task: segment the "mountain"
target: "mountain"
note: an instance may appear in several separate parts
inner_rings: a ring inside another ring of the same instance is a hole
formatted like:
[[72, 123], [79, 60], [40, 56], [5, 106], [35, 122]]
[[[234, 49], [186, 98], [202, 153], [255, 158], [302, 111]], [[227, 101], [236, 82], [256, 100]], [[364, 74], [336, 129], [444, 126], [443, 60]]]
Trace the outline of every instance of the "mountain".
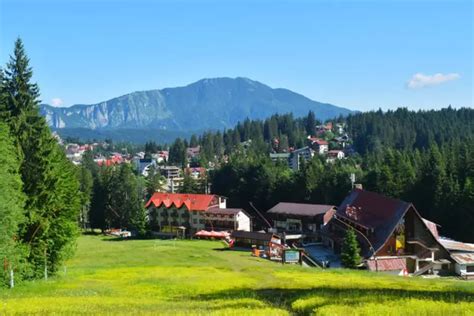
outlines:
[[254, 119], [264, 119], [276, 113], [285, 113], [292, 112], [296, 117], [305, 115], [312, 109], [318, 119], [323, 120], [351, 113], [348, 109], [325, 103], [316, 102], [304, 96], [286, 89], [273, 89], [262, 83], [245, 78], [215, 78], [213, 79], [204, 79], [183, 87], [169, 88], [155, 90], [135, 92], [96, 104], [86, 105], [80, 104], [65, 108], [55, 107], [42, 103], [40, 110], [52, 128], [59, 131], [68, 129], [77, 130], [90, 129], [101, 132], [114, 130], [133, 129], [157, 130], [188, 134], [193, 132], [211, 129], [221, 129], [234, 127], [238, 121], [242, 121], [247, 118]]

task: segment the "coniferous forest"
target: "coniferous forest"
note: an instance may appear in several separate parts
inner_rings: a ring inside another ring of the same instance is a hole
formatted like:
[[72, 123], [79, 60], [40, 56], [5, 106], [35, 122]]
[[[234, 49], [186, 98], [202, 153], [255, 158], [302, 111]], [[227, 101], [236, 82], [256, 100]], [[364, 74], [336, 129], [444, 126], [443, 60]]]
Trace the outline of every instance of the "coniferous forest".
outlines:
[[[281, 150], [272, 146], [272, 139], [265, 134], [266, 127], [275, 124], [274, 134], [281, 139], [291, 139], [291, 146], [304, 141], [306, 136], [312, 134], [311, 125], [305, 124], [312, 121], [312, 112], [307, 118], [293, 120], [290, 115], [275, 116], [263, 122], [247, 122], [228, 133], [241, 141], [258, 139], [249, 148], [237, 150], [230, 155], [229, 162], [213, 173], [213, 192], [229, 197], [230, 205], [253, 209], [247, 202], [251, 202], [261, 211], [265, 211], [280, 201], [307, 202], [338, 205], [351, 189], [350, 173], [355, 173], [357, 181], [366, 189], [411, 202], [423, 216], [439, 224], [441, 233], [448, 237], [474, 242], [474, 137], [474, 109], [456, 109], [448, 108], [438, 111], [410, 111], [403, 109], [386, 112], [380, 111], [354, 114], [334, 121], [346, 122], [349, 135], [353, 136], [354, 155], [335, 163], [328, 163], [324, 158], [316, 157], [296, 172], [290, 171], [286, 165], [272, 163], [267, 152]], [[263, 132], [252, 135], [252, 130]], [[300, 139], [294, 136], [300, 134]]]

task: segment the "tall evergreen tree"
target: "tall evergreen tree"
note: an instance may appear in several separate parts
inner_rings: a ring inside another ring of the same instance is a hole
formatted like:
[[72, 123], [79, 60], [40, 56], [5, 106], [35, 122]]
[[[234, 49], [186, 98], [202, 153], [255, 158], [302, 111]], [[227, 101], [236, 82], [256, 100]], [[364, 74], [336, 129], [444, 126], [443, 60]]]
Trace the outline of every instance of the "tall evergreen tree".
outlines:
[[18, 234], [20, 224], [24, 221], [23, 206], [24, 208], [25, 197], [22, 191], [22, 184], [19, 169], [20, 165], [17, 158], [17, 153], [13, 145], [13, 141], [9, 134], [8, 126], [0, 122], [0, 225], [0, 258], [4, 264], [3, 274], [0, 282], [6, 284], [9, 279], [9, 269], [22, 272], [23, 268], [22, 264], [25, 258], [25, 250], [19, 242]]
[[52, 135], [44, 119], [39, 113], [39, 90], [36, 84], [31, 83], [32, 71], [21, 40], [15, 42], [14, 52], [7, 64], [3, 81], [2, 95], [4, 96], [4, 103], [1, 109], [1, 115], [9, 125], [11, 134], [15, 139], [18, 155], [21, 162], [20, 171], [23, 183], [23, 190], [27, 198], [25, 206], [25, 215], [26, 221], [20, 226], [20, 237], [22, 241], [28, 248], [28, 261], [30, 265], [29, 277], [41, 277], [46, 269], [54, 273], [63, 260], [71, 253], [77, 231], [77, 220], [79, 213], [78, 182], [72, 166]]
[[313, 135], [313, 137], [316, 133], [316, 120], [315, 115], [313, 111], [309, 111], [309, 112], [306, 119], [306, 131], [307, 135]]

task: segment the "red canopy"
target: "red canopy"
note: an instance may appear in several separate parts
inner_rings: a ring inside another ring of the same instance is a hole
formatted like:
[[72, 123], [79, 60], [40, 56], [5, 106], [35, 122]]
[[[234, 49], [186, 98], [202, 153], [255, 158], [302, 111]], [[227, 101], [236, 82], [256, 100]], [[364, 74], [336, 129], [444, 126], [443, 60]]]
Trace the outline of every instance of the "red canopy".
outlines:
[[225, 231], [217, 232], [219, 231], [211, 231], [201, 230], [195, 234], [195, 236], [200, 237], [206, 237], [221, 238], [225, 238], [230, 236], [230, 233], [229, 233]]

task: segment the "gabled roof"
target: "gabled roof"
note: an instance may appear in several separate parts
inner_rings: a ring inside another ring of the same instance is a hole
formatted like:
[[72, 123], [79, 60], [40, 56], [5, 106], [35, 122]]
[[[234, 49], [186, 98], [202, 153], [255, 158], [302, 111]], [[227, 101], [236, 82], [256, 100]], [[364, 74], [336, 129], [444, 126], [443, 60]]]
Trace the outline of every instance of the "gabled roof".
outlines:
[[269, 214], [282, 214], [286, 215], [309, 216], [314, 216], [324, 214], [329, 211], [334, 209], [336, 207], [332, 205], [309, 204], [297, 203], [292, 203], [280, 202], [269, 210], [266, 212]]
[[351, 222], [355, 223], [372, 232], [366, 236], [373, 246], [376, 252], [382, 247], [391, 235], [399, 222], [411, 207], [419, 217], [419, 215], [413, 205], [404, 201], [387, 197], [380, 194], [359, 189], [354, 189], [344, 200], [338, 208], [336, 214], [338, 218], [346, 219]]
[[380, 228], [386, 226], [393, 226], [397, 224], [411, 205], [412, 204], [396, 199], [390, 198], [380, 194], [359, 189], [355, 189], [347, 196], [338, 208], [337, 212], [337, 216], [346, 218], [368, 228]]
[[376, 252], [380, 250], [393, 233], [397, 225], [409, 210], [412, 210], [431, 234], [435, 243], [442, 249], [447, 252], [446, 248], [439, 240], [437, 234], [436, 224], [427, 220], [422, 218], [414, 206], [410, 203], [401, 200], [390, 198], [380, 194], [359, 189], [354, 189], [345, 199], [338, 208], [336, 214], [337, 218], [343, 218], [371, 230], [371, 233], [366, 236], [373, 246]]
[[190, 211], [206, 211], [211, 207], [218, 206], [218, 198], [216, 195], [198, 194], [183, 194], [167, 193], [155, 192], [145, 206], [147, 208], [152, 204], [156, 207], [163, 205], [168, 208], [173, 205], [178, 208], [182, 207], [184, 205]]

